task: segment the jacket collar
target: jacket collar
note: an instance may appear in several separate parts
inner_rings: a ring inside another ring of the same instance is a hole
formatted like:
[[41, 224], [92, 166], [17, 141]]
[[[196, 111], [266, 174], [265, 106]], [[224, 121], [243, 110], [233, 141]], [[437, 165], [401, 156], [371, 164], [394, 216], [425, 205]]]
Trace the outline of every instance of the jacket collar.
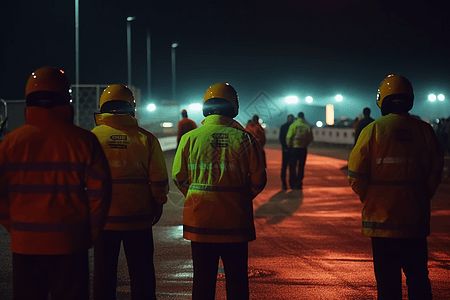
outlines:
[[36, 125], [46, 121], [51, 121], [49, 120], [55, 121], [62, 122], [70, 124], [73, 124], [74, 118], [74, 111], [72, 105], [58, 105], [51, 108], [44, 108], [32, 106], [33, 107], [26, 107], [25, 116], [26, 114], [26, 124]]
[[97, 126], [102, 125], [104, 125], [119, 129], [124, 129], [129, 128], [138, 127], [137, 119], [132, 116], [133, 115], [127, 114], [122, 114], [100, 113], [95, 113], [94, 115], [96, 124]]
[[228, 127], [232, 127], [237, 129], [244, 130], [243, 126], [233, 119], [231, 118], [219, 115], [208, 115], [202, 122], [203, 125], [224, 125]]

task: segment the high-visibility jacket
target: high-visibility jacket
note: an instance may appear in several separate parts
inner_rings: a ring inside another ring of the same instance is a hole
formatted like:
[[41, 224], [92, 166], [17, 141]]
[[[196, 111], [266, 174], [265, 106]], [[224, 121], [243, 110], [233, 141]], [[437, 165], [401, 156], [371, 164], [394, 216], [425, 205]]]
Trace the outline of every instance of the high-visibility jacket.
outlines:
[[245, 130], [252, 134], [255, 139], [257, 140], [261, 147], [264, 147], [266, 142], [266, 137], [264, 128], [258, 123], [257, 123], [252, 120], [250, 120], [247, 124], [245, 128]]
[[113, 193], [111, 205], [104, 230], [132, 230], [147, 229], [152, 227], [155, 209], [155, 205], [162, 205], [167, 202], [168, 186], [168, 175], [164, 155], [158, 140], [153, 134], [139, 127], [136, 119], [129, 114], [116, 114], [104, 113], [95, 115], [97, 126], [92, 131], [98, 138], [109, 161], [113, 183]]
[[359, 196], [363, 204], [362, 219], [363, 235], [375, 237], [416, 238], [429, 236], [430, 230], [430, 202], [440, 182], [443, 165], [443, 156], [432, 127], [428, 124], [406, 114], [390, 114], [373, 121], [362, 130], [357, 142], [350, 155], [348, 167], [348, 176], [351, 187]]
[[186, 198], [183, 217], [183, 235], [186, 239], [197, 242], [225, 243], [238, 242], [247, 242], [255, 239], [255, 232], [252, 201], [263, 189], [266, 183], [266, 173], [261, 148], [254, 138], [236, 121], [227, 117], [216, 115], [210, 115], [205, 118], [202, 126], [185, 134], [181, 140], [174, 159], [172, 175], [178, 187]]
[[306, 148], [313, 140], [313, 136], [312, 131], [309, 125], [305, 124], [301, 118], [297, 118], [289, 127], [286, 137], [286, 142], [289, 148]]
[[182, 119], [178, 124], [177, 140], [177, 144], [178, 144], [182, 136], [189, 131], [194, 129], [198, 127], [197, 126], [196, 123], [192, 120], [186, 117], [187, 118], [182, 118]]
[[8, 134], [0, 145], [0, 222], [11, 234], [11, 252], [22, 254], [49, 255], [72, 254], [88, 249], [104, 225], [111, 199], [111, 177], [108, 162], [97, 138], [92, 133], [73, 124], [73, 108], [69, 105], [50, 108], [26, 107], [26, 124]]

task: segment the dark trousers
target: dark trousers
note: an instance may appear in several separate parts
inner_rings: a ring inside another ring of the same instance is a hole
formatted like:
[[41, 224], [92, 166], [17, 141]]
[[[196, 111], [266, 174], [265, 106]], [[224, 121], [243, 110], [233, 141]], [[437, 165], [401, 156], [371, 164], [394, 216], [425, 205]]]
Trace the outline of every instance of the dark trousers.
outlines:
[[227, 300], [249, 300], [249, 288], [247, 268], [248, 258], [248, 243], [207, 243], [191, 242], [192, 256], [193, 260], [194, 274], [192, 300], [214, 300], [218, 269], [219, 257], [221, 257], [224, 267], [226, 279]]
[[373, 258], [375, 275], [377, 282], [378, 300], [402, 300], [402, 277], [401, 272], [402, 268], [406, 277], [406, 281], [408, 288], [408, 294], [409, 300], [431, 300], [432, 296], [427, 264], [428, 261], [427, 238], [409, 239], [372, 237]]
[[127, 262], [130, 279], [131, 295], [131, 300], [152, 300], [156, 299], [155, 289], [156, 285], [153, 257], [154, 247], [153, 242], [152, 229], [126, 231], [116, 231], [104, 230], [100, 239], [96, 244], [94, 248], [94, 300], [116, 300], [117, 273], [118, 259], [120, 251], [121, 242], [123, 242], [123, 246]]
[[48, 300], [50, 294], [52, 300], [84, 300], [89, 299], [89, 273], [88, 250], [79, 253], [64, 255], [29, 255], [12, 253], [13, 275], [13, 300]]
[[289, 179], [289, 184], [292, 189], [302, 189], [302, 183], [304, 176], [304, 170], [307, 154], [307, 148], [290, 148], [290, 159], [289, 170], [290, 174]]
[[287, 185], [286, 180], [287, 167], [288, 167], [290, 160], [290, 149], [288, 148], [282, 148], [282, 160], [281, 173], [280, 178], [281, 176], [282, 185], [285, 186]]

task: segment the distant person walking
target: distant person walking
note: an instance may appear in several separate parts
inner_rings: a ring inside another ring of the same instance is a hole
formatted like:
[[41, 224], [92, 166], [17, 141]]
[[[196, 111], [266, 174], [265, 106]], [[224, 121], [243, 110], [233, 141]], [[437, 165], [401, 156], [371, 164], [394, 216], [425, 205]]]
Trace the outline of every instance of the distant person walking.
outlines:
[[182, 121], [181, 119], [178, 124], [177, 141], [177, 145], [179, 144], [180, 140], [183, 135], [191, 130], [196, 129], [197, 127], [196, 123], [192, 120], [188, 118], [188, 114], [186, 110], [184, 108], [181, 113], [182, 117]]
[[370, 115], [371, 111], [369, 107], [365, 107], [363, 110], [363, 115], [364, 117], [360, 120], [359, 121], [355, 131], [355, 140], [354, 144], [356, 144], [358, 138], [363, 128], [364, 128], [369, 124], [374, 121], [374, 119], [370, 117]]
[[292, 123], [289, 128], [286, 137], [286, 143], [290, 149], [289, 182], [291, 189], [297, 190], [301, 190], [303, 186], [302, 184], [304, 176], [304, 170], [307, 154], [307, 148], [309, 144], [313, 141], [313, 136], [312, 131], [310, 126], [304, 123], [304, 113], [299, 111], [297, 120]]
[[94, 134], [73, 124], [74, 111], [70, 103], [70, 84], [63, 71], [52, 67], [43, 67], [33, 72], [29, 78], [26, 87], [26, 124], [6, 135], [0, 146], [0, 222], [10, 234], [12, 257], [12, 300], [48, 299], [50, 294], [52, 300], [89, 300], [89, 271], [88, 250], [97, 240], [101, 234], [110, 205], [111, 197], [111, 177], [109, 165], [99, 141]]
[[348, 174], [350, 185], [363, 204], [362, 215], [363, 234], [372, 238], [373, 261], [379, 300], [402, 300], [402, 268], [405, 275], [410, 300], [432, 300], [432, 295], [427, 264], [428, 260], [427, 237], [430, 233], [430, 202], [440, 183], [443, 166], [443, 156], [434, 131], [429, 124], [411, 116], [408, 112], [413, 106], [414, 93], [411, 83], [403, 76], [391, 74], [384, 79], [379, 88], [377, 103], [383, 116], [369, 124], [362, 132], [350, 155], [348, 167]]
[[265, 153], [264, 148], [266, 141], [266, 136], [264, 128], [261, 125], [259, 121], [260, 120], [259, 116], [255, 114], [252, 118], [253, 119], [249, 120], [245, 128], [245, 130], [251, 134], [257, 141], [261, 147], [263, 151], [264, 161], [264, 165], [266, 168], [266, 157]]
[[294, 115], [290, 114], [287, 117], [287, 122], [281, 126], [279, 134], [279, 141], [282, 147], [282, 158], [281, 173], [282, 189], [287, 191], [286, 173], [290, 160], [290, 149], [286, 142], [286, 137], [288, 130], [290, 126], [294, 121]]

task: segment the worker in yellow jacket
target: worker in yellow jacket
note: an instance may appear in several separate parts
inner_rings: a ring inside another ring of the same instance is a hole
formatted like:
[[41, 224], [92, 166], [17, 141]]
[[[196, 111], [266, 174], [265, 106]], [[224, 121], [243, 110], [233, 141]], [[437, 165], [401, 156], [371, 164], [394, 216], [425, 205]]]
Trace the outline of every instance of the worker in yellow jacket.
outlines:
[[383, 116], [367, 125], [362, 131], [350, 155], [348, 167], [348, 175], [351, 188], [358, 194], [363, 205], [362, 216], [363, 234], [372, 238], [373, 258], [378, 291], [378, 299], [402, 299], [402, 268], [407, 280], [409, 299], [432, 300], [432, 296], [427, 265], [428, 258], [427, 247], [427, 237], [430, 233], [430, 202], [440, 182], [443, 165], [443, 155], [432, 127], [427, 123], [412, 117], [408, 112], [413, 106], [414, 95], [412, 86], [408, 79], [400, 75], [391, 74], [384, 79], [379, 88], [377, 103], [381, 110]]
[[156, 299], [155, 290], [155, 273], [153, 261], [153, 252], [154, 248], [152, 232], [152, 228], [159, 220], [163, 211], [163, 205], [167, 202], [168, 186], [168, 177], [164, 155], [158, 140], [153, 134], [139, 127], [135, 115], [135, 101], [132, 91], [123, 85], [115, 84], [107, 87], [103, 92], [100, 99], [100, 113], [94, 115], [97, 126], [92, 131], [98, 138], [104, 150], [110, 166], [113, 182], [113, 195], [111, 205], [102, 238], [95, 246], [94, 265], [94, 299], [116, 299], [117, 264], [121, 241], [126, 255], [130, 278], [131, 292], [132, 299]]
[[248, 242], [255, 239], [255, 232], [252, 201], [263, 189], [266, 183], [266, 174], [262, 150], [255, 138], [233, 119], [238, 113], [238, 96], [233, 87], [227, 83], [218, 83], [209, 87], [204, 96], [203, 113], [206, 118], [202, 122], [203, 126], [186, 133], [182, 137], [174, 159], [172, 175], [178, 187], [186, 198], [183, 217], [183, 237], [191, 241], [194, 270], [192, 300], [213, 300], [215, 296], [215, 285], [217, 276], [219, 257], [221, 257], [224, 265], [227, 283], [227, 299], [249, 299], [249, 293], [247, 269], [248, 253]]
[[289, 184], [292, 190], [300, 190], [303, 188], [304, 170], [306, 161], [307, 153], [307, 148], [309, 144], [313, 141], [313, 136], [312, 131], [310, 126], [304, 122], [305, 117], [303, 112], [299, 112], [297, 120], [296, 120], [290, 125], [286, 135], [286, 143], [290, 150], [289, 175]]
[[48, 299], [50, 293], [53, 300], [76, 300], [89, 299], [89, 273], [88, 250], [98, 238], [104, 226], [111, 199], [111, 176], [108, 162], [98, 140], [94, 134], [73, 124], [74, 111], [70, 103], [71, 98], [69, 81], [62, 70], [51, 67], [42, 67], [31, 73], [26, 86], [26, 124], [6, 135], [0, 146], [0, 223], [10, 232], [13, 270], [13, 299]]

